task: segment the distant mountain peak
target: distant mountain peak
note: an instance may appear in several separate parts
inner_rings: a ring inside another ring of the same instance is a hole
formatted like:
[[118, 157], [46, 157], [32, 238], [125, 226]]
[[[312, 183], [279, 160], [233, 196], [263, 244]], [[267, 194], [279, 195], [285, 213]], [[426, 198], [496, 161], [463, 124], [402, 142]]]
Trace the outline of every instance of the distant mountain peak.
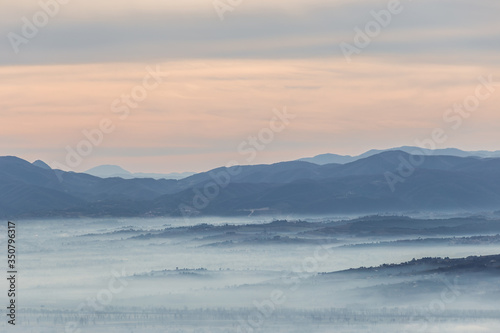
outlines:
[[41, 160], [37, 160], [32, 163], [35, 166], [42, 168], [42, 169], [51, 170], [51, 167], [47, 164]]
[[96, 167], [95, 167], [88, 170], [83, 173], [85, 173], [95, 176], [103, 178], [110, 177], [112, 177], [120, 175], [130, 175], [132, 174], [128, 171], [119, 166], [115, 165], [101, 165]]
[[163, 174], [151, 173], [132, 173], [119, 166], [115, 165], [102, 165], [89, 169], [83, 173], [102, 178], [109, 178], [118, 177], [126, 179], [142, 178], [165, 179], [180, 179], [185, 178], [194, 174], [195, 173], [190, 172], [176, 173]]

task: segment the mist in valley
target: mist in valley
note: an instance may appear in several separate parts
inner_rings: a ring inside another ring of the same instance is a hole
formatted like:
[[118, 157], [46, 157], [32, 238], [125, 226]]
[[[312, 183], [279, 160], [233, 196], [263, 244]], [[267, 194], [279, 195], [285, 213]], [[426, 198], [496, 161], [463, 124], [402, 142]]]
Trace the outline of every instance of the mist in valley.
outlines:
[[307, 219], [236, 218], [178, 219], [134, 219], [18, 220], [19, 263], [18, 329], [23, 332], [216, 332], [335, 332], [357, 332], [369, 329], [373, 332], [496, 332], [500, 326], [498, 303], [500, 295], [500, 221], [483, 217], [460, 217], [437, 219], [412, 218], [401, 216], [371, 216], [349, 219], [318, 217]]

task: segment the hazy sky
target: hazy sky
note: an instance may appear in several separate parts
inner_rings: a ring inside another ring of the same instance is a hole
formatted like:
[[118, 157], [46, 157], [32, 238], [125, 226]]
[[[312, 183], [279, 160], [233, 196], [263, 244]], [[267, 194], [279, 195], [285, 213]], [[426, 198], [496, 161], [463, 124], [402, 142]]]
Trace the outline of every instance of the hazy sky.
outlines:
[[[101, 164], [118, 164], [132, 171], [157, 172], [202, 171], [234, 161], [244, 164], [269, 163], [325, 153], [358, 154], [373, 148], [386, 148], [433, 140], [438, 148], [453, 147], [471, 150], [499, 150], [500, 84], [483, 85], [478, 78], [500, 82], [500, 2], [496, 0], [402, 0], [398, 5], [391, 1], [295, 0], [291, 1], [217, 0], [218, 12], [212, 0], [110, 1], [52, 0], [28, 0], [2, 3], [0, 14], [0, 155], [14, 155], [30, 160], [41, 159], [52, 165], [79, 171]], [[285, 108], [290, 115], [283, 128], [279, 121], [269, 124]], [[447, 137], [437, 142], [431, 137], [435, 128], [441, 128]], [[67, 162], [67, 149], [86, 153]], [[468, 111], [450, 110], [454, 105], [468, 103]], [[355, 51], [347, 62], [341, 45]], [[89, 143], [84, 131], [94, 134], [95, 144]]]

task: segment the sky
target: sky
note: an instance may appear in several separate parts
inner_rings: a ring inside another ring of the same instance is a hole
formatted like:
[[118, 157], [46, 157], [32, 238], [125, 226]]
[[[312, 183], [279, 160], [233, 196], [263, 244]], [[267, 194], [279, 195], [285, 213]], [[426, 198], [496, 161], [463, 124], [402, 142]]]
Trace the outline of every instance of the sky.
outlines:
[[384, 1], [310, 0], [268, 1], [259, 0], [107, 1], [85, 0], [20, 0], [0, 4], [0, 156], [13, 155], [32, 161], [40, 159], [52, 166], [66, 170], [83, 171], [100, 164], [116, 164], [134, 172], [162, 172], [203, 171], [223, 165], [271, 163], [328, 153], [356, 155], [368, 150], [410, 145], [440, 148], [455, 147], [467, 150], [500, 150], [499, 112], [500, 98], [500, 3], [496, 0], [396, 0]]

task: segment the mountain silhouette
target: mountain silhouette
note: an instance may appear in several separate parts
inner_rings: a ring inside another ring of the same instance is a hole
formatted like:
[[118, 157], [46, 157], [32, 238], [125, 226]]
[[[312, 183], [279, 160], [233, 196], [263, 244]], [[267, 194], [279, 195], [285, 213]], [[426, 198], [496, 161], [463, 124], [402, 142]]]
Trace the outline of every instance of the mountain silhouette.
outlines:
[[85, 173], [65, 172], [44, 167], [41, 163], [31, 163], [13, 156], [0, 157], [0, 216], [6, 218], [44, 216], [149, 216], [210, 215], [287, 214], [365, 213], [419, 211], [462, 211], [497, 210], [500, 206], [500, 158], [462, 157], [446, 155], [411, 155], [403, 151], [391, 150], [372, 155], [346, 164], [317, 164], [301, 161], [284, 162], [268, 165], [255, 165], [224, 167], [197, 174], [178, 180], [143, 178], [126, 179], [120, 178], [100, 178]]

